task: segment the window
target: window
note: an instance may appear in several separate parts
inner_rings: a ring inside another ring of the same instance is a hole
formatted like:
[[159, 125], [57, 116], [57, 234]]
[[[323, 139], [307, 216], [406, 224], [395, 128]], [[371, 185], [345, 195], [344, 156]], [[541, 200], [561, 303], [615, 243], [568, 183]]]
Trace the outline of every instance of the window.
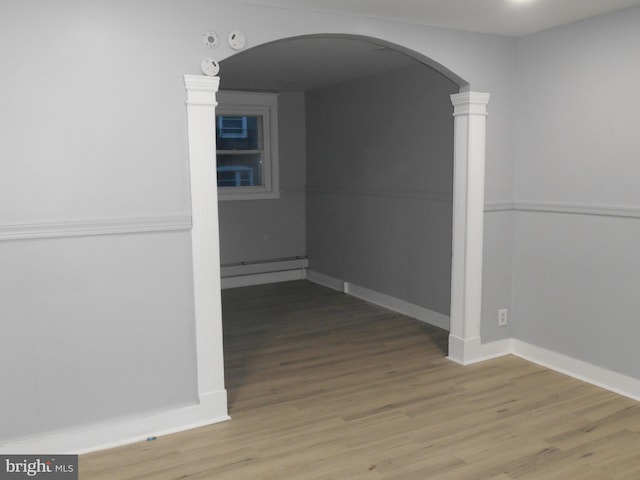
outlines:
[[216, 127], [218, 130], [218, 136], [221, 138], [247, 138], [248, 134], [247, 128], [248, 122], [248, 116], [221, 116], [217, 116], [217, 123]]
[[221, 91], [217, 95], [218, 103], [216, 110], [216, 142], [217, 154], [216, 163], [219, 200], [279, 198], [278, 181], [277, 94]]

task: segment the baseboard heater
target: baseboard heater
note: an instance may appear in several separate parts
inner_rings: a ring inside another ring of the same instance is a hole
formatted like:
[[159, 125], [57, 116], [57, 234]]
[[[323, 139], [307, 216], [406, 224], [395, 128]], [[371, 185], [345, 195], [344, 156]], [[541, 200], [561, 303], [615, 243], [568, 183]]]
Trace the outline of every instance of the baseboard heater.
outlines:
[[308, 267], [308, 258], [305, 256], [290, 257], [266, 260], [241, 262], [230, 264], [222, 264], [221, 271], [222, 289], [231, 288], [269, 283], [303, 279], [306, 277], [306, 270]]

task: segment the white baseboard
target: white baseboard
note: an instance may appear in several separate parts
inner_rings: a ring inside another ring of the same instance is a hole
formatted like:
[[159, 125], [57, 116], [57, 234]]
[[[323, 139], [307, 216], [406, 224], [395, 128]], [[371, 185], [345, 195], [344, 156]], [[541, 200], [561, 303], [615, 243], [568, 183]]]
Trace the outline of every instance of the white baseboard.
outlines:
[[299, 270], [294, 270], [274, 272], [269, 272], [238, 276], [221, 278], [221, 288], [224, 289], [241, 287], [257, 285], [290, 281], [297, 280], [301, 280], [305, 278], [305, 269], [297, 269]]
[[306, 269], [308, 266], [308, 259], [304, 258], [290, 258], [288, 259], [282, 259], [252, 262], [229, 265], [223, 265], [220, 270], [222, 278], [257, 274], [262, 273], [269, 273], [285, 271]]
[[306, 279], [312, 282], [335, 290], [340, 291], [390, 310], [419, 320], [444, 329], [449, 331], [449, 318], [448, 316], [382, 293], [311, 270], [307, 271]]
[[461, 365], [467, 365], [481, 361], [476, 353], [480, 344], [480, 338], [464, 339], [458, 337], [450, 333], [448, 339], [448, 353], [447, 358], [452, 361]]
[[640, 380], [558, 353], [514, 339], [511, 342], [513, 354], [524, 359], [553, 370], [624, 396], [640, 401]]
[[633, 378], [592, 364], [515, 339], [511, 338], [484, 344], [479, 343], [480, 338], [463, 340], [450, 335], [449, 342], [449, 359], [463, 365], [467, 365], [510, 354], [555, 371], [632, 399], [640, 401], [640, 379]]
[[198, 404], [167, 411], [150, 413], [116, 419], [110, 421], [52, 433], [32, 438], [23, 439], [0, 445], [0, 454], [81, 454], [143, 441], [151, 437], [157, 437], [229, 420], [227, 413], [227, 395], [225, 390], [202, 395]]
[[342, 280], [311, 270], [307, 270], [306, 275], [306, 279], [312, 282], [325, 287], [342, 292], [345, 292], [345, 282]]
[[290, 259], [282, 259], [270, 261], [255, 262], [221, 267], [221, 288], [224, 289], [297, 280], [306, 279], [306, 269], [309, 261], [305, 258], [292, 258]]
[[339, 291], [343, 292], [363, 300], [380, 306], [387, 309], [416, 319], [444, 329], [449, 331], [449, 317], [445, 315], [430, 310], [397, 298], [333, 277], [310, 270], [307, 271], [306, 279], [314, 283]]
[[422, 321], [449, 331], [449, 316], [439, 313], [394, 297], [347, 282], [344, 282], [344, 289], [345, 293], [396, 312]]
[[510, 338], [482, 344], [480, 337], [468, 339], [461, 339], [453, 335], [449, 335], [449, 350], [447, 358], [462, 365], [467, 365], [484, 361], [514, 353], [513, 352]]
[[505, 339], [499, 340], [483, 344], [481, 344], [478, 354], [478, 358], [482, 361], [497, 358], [502, 356], [507, 355], [513, 352], [512, 343], [512, 338], [507, 338]]

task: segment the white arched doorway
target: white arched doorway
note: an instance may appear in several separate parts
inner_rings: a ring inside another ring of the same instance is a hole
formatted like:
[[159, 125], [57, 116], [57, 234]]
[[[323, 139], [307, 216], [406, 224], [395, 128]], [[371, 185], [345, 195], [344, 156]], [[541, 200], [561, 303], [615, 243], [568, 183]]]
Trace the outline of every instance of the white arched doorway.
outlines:
[[[201, 406], [208, 415], [219, 420], [227, 417], [226, 396], [224, 385], [222, 334], [222, 314], [220, 294], [220, 262], [215, 157], [216, 149], [214, 131], [215, 109], [219, 78], [186, 74], [187, 106], [192, 215], [192, 238], [198, 381], [198, 393]], [[480, 357], [480, 321], [481, 313], [485, 154], [487, 106], [490, 94], [466, 91], [451, 96], [454, 112], [454, 182], [451, 301], [449, 347], [449, 359], [464, 364], [472, 363]]]

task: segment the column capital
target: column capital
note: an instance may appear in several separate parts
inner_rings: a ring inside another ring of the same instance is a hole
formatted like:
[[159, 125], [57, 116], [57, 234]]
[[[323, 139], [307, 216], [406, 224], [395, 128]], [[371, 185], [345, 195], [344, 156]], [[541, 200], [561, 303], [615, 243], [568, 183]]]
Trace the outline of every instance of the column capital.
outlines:
[[184, 75], [185, 86], [187, 93], [187, 98], [186, 103], [190, 105], [205, 105], [216, 106], [215, 94], [218, 90], [220, 81], [220, 77], [215, 77], [199, 75]]
[[463, 93], [454, 94], [450, 96], [454, 109], [453, 116], [464, 115], [487, 115], [487, 108], [486, 108], [490, 98], [490, 94], [481, 92], [461, 92]]

